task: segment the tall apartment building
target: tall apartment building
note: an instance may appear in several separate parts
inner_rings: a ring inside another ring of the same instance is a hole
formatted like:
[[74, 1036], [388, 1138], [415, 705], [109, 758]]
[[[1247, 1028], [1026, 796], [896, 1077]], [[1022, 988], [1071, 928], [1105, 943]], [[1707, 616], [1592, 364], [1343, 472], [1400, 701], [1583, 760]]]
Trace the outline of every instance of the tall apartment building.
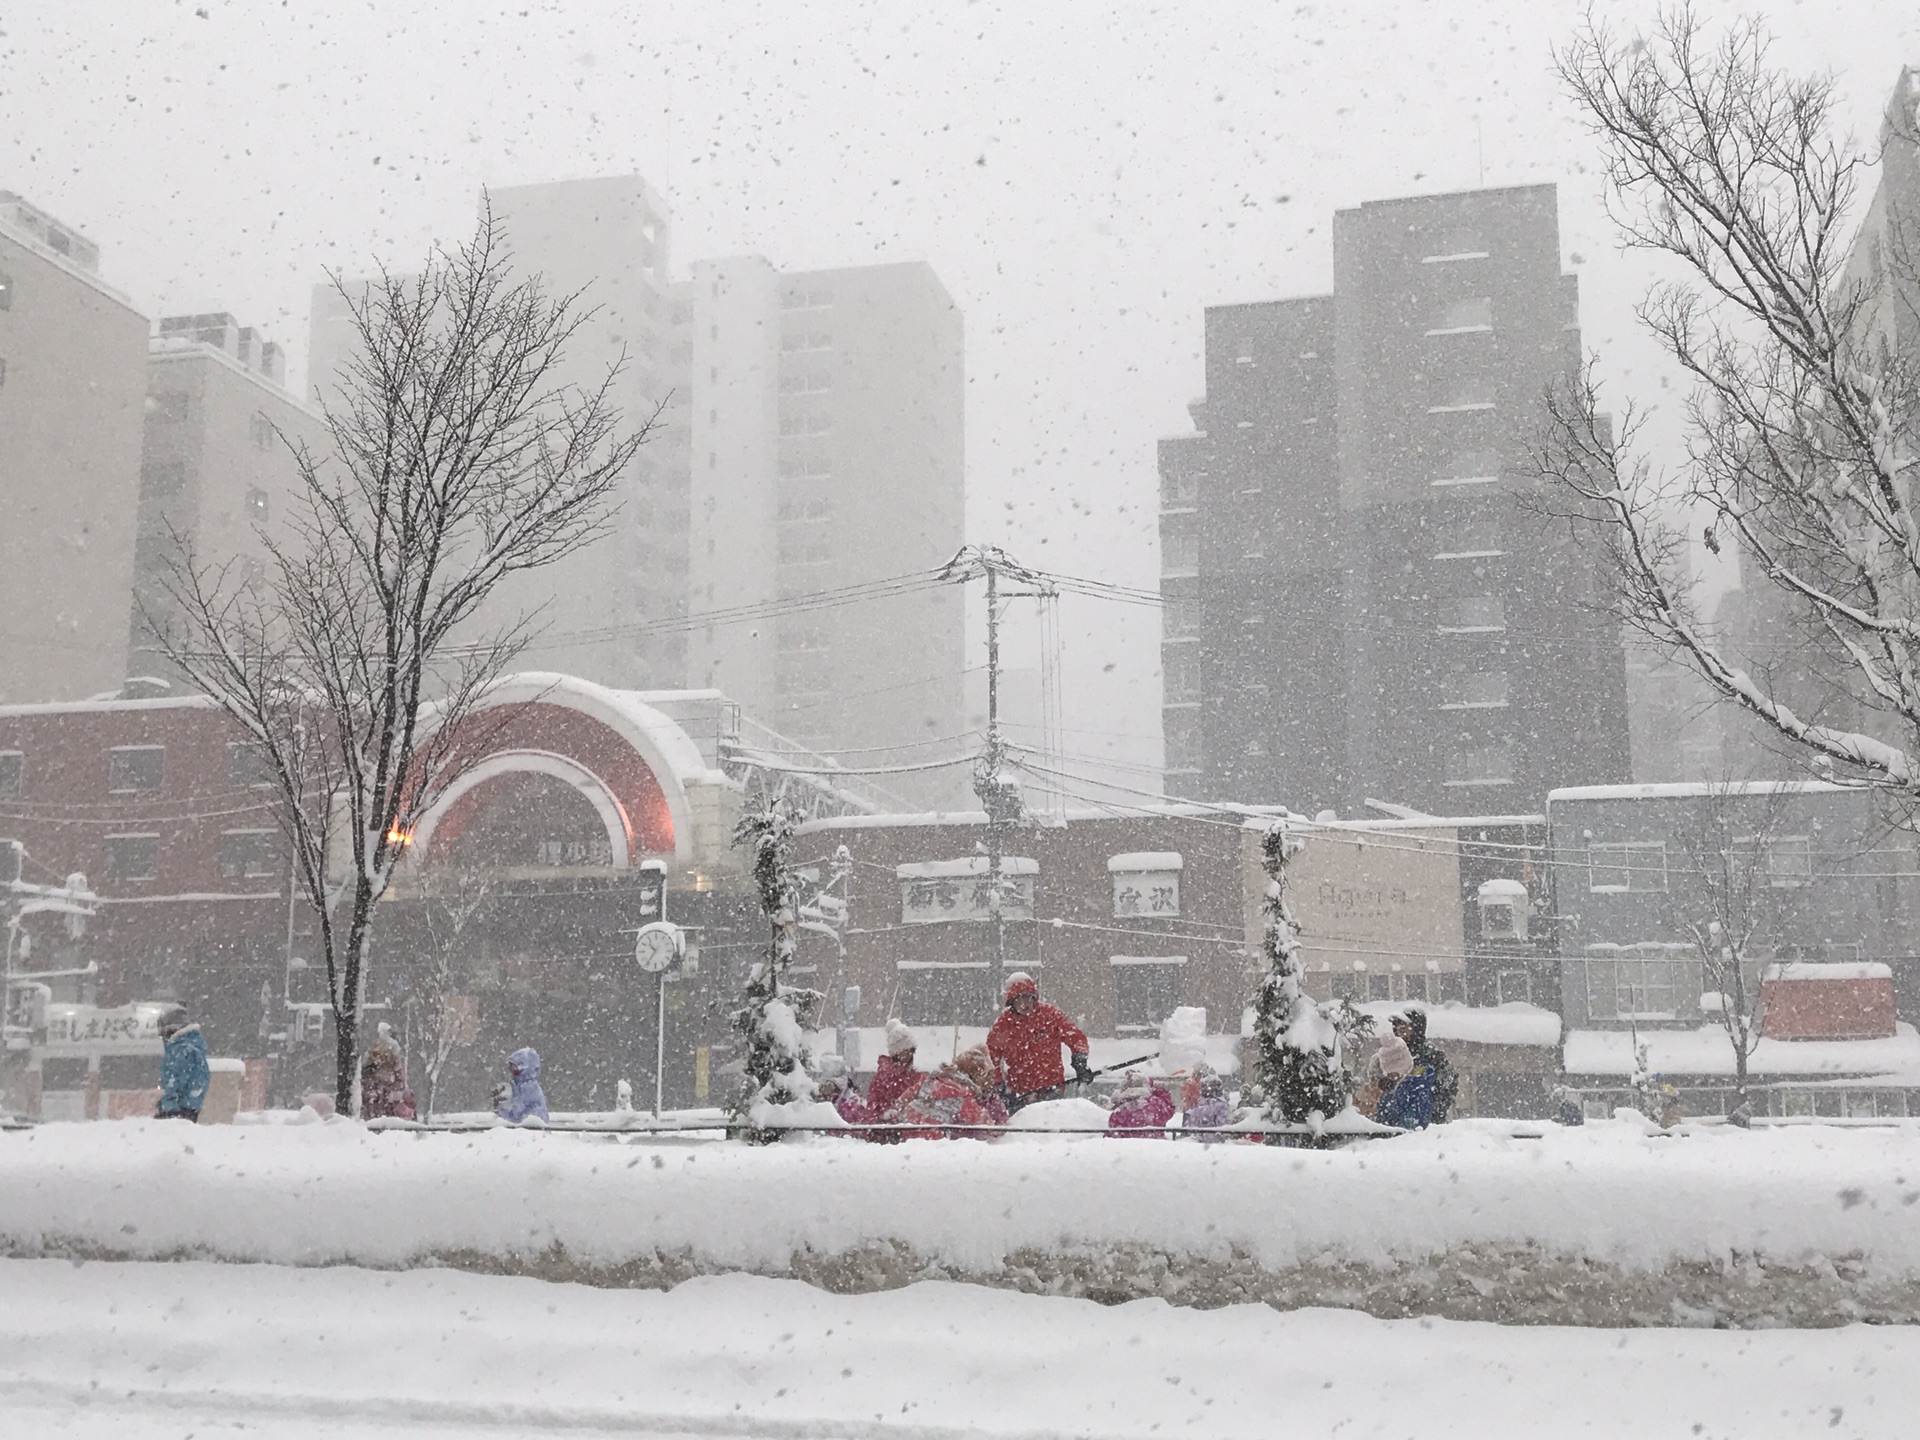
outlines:
[[[695, 263], [689, 287], [692, 315], [691, 607], [696, 614], [822, 592], [932, 569], [950, 558], [964, 541], [962, 316], [929, 266], [916, 263], [782, 273], [757, 256]], [[965, 729], [963, 595], [944, 587], [787, 614], [777, 619], [697, 627], [689, 641], [688, 682], [725, 690], [751, 716], [813, 749], [830, 753], [945, 739]], [[966, 794], [964, 775], [889, 777], [886, 786], [909, 799], [951, 802]]]
[[191, 547], [199, 566], [236, 565], [235, 580], [260, 571], [267, 557], [262, 538], [295, 512], [301, 488], [294, 446], [323, 458], [329, 446], [321, 418], [285, 388], [285, 352], [253, 328], [240, 326], [229, 313], [213, 313], [161, 318], [148, 346], [146, 410], [139, 487], [138, 528], [128, 675], [177, 681], [154, 644], [153, 626], [171, 624], [174, 611], [165, 586], [183, 544]]
[[1535, 811], [1553, 784], [1620, 782], [1629, 770], [1623, 647], [1618, 627], [1597, 613], [1605, 582], [1593, 553], [1527, 506], [1526, 456], [1545, 387], [1580, 363], [1576, 277], [1561, 274], [1555, 188], [1536, 186], [1371, 203], [1335, 215], [1333, 295], [1211, 308], [1206, 313], [1207, 396], [1191, 406], [1197, 433], [1161, 442], [1166, 750], [1169, 793], [1352, 812], [1372, 797], [1436, 814]]
[[0, 698], [4, 703], [78, 699], [120, 687], [127, 653], [127, 599], [133, 579], [148, 322], [124, 295], [102, 282], [98, 246], [13, 193], [0, 190], [0, 438]]
[[[629, 429], [660, 413], [660, 425], [619, 483], [610, 533], [550, 566], [509, 578], [493, 595], [479, 622], [498, 626], [531, 614], [540, 632], [521, 657], [527, 667], [565, 672], [619, 687], [673, 687], [684, 683], [685, 640], [683, 631], [657, 628], [684, 615], [687, 586], [687, 347], [684, 320], [676, 327], [669, 283], [670, 225], [665, 203], [642, 177], [629, 175], [500, 188], [488, 193], [518, 275], [539, 275], [551, 296], [576, 295], [583, 322], [566, 351], [556, 380], [584, 389], [597, 388], [615, 363], [622, 367], [609, 396]], [[316, 400], [330, 397], [342, 364], [360, 348], [344, 297], [329, 285], [314, 288], [309, 380]]]

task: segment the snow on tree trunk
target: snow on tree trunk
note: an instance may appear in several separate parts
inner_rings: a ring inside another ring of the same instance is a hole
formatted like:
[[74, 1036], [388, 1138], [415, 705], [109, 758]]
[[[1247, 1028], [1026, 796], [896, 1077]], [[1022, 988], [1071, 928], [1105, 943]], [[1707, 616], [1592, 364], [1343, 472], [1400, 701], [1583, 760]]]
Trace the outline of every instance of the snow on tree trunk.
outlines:
[[1343, 1060], [1345, 1047], [1366, 1021], [1348, 1002], [1321, 1004], [1304, 994], [1299, 928], [1285, 900], [1286, 866], [1302, 847], [1283, 819], [1268, 827], [1262, 842], [1263, 867], [1267, 877], [1263, 950], [1268, 968], [1254, 995], [1253, 1051], [1250, 1066], [1253, 1095], [1271, 1121], [1318, 1126], [1348, 1106], [1353, 1086]]
[[799, 895], [790, 860], [796, 817], [783, 799], [774, 798], [742, 817], [735, 831], [734, 844], [752, 848], [752, 871], [759, 903], [771, 926], [766, 956], [751, 967], [745, 991], [745, 1004], [733, 1014], [733, 1027], [745, 1040], [745, 1083], [735, 1102], [734, 1113], [751, 1126], [752, 1139], [769, 1140], [778, 1137], [774, 1124], [780, 1107], [808, 1105], [816, 1099], [815, 1085], [806, 1068], [809, 1057], [804, 1038], [804, 1023], [819, 1007], [821, 994], [785, 983], [794, 957]]

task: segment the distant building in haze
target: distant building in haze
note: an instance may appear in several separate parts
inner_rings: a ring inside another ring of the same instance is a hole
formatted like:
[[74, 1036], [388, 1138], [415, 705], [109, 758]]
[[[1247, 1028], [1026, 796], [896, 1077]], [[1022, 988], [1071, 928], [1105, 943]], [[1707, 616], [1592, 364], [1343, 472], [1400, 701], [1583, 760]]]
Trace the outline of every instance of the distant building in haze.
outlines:
[[125, 296], [101, 281], [97, 245], [11, 192], [0, 191], [0, 452], [0, 675], [0, 700], [7, 703], [78, 699], [118, 688], [124, 675], [128, 638], [127, 600], [133, 580], [148, 323]]
[[267, 558], [264, 540], [296, 513], [302, 486], [294, 448], [303, 445], [317, 458], [327, 454], [327, 438], [320, 417], [286, 389], [283, 349], [224, 312], [162, 318], [148, 344], [147, 398], [139, 484], [138, 532], [128, 675], [178, 681], [156, 648], [153, 626], [177, 622], [166, 584], [185, 545], [199, 567], [235, 566], [230, 578], [238, 584], [261, 572]]
[[[690, 283], [692, 368], [690, 609], [696, 614], [784, 600], [930, 570], [952, 557], [964, 541], [962, 315], [928, 265], [915, 263], [782, 273], [760, 257], [696, 262]], [[944, 739], [965, 729], [963, 596], [957, 587], [922, 588], [829, 607], [791, 610], [752, 622], [698, 625], [689, 636], [687, 684], [721, 689], [778, 732], [819, 752], [872, 751], [852, 764], [889, 764], [906, 752], [876, 750]], [[879, 783], [907, 798], [950, 801], [966, 797], [966, 771], [885, 777]]]
[[1526, 507], [1526, 457], [1546, 387], [1580, 364], [1576, 277], [1561, 274], [1555, 188], [1537, 186], [1370, 203], [1335, 215], [1333, 295], [1210, 308], [1206, 315], [1207, 395], [1191, 407], [1198, 433], [1160, 443], [1167, 793], [1353, 812], [1371, 797], [1441, 815], [1535, 811], [1553, 784], [1621, 782], [1630, 773], [1625, 671], [1620, 627], [1600, 613], [1606, 582], [1592, 552]]
[[[686, 335], [674, 322], [669, 279], [670, 226], [665, 203], [642, 177], [627, 175], [492, 189], [488, 197], [509, 249], [515, 278], [538, 274], [550, 297], [575, 295], [580, 325], [553, 380], [585, 390], [596, 390], [616, 363], [621, 368], [608, 397], [629, 432], [663, 410], [660, 426], [616, 486], [610, 533], [549, 566], [511, 577], [498, 587], [481, 614], [480, 624], [498, 626], [531, 615], [539, 632], [519, 657], [523, 664], [621, 687], [680, 685], [685, 671], [684, 631], [661, 627], [684, 615], [687, 580]], [[316, 403], [330, 401], [344, 365], [360, 348], [346, 298], [328, 284], [314, 289], [309, 381]], [[349, 293], [359, 294], [366, 281], [346, 281]]]

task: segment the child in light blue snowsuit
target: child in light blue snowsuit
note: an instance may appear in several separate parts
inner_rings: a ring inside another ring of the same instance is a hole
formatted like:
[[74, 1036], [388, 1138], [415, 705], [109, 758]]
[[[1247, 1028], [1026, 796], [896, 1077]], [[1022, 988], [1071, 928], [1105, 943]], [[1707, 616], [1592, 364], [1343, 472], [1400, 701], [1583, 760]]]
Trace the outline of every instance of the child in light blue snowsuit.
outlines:
[[507, 1065], [512, 1087], [497, 1111], [501, 1118], [518, 1123], [535, 1116], [544, 1124], [549, 1118], [547, 1105], [539, 1080], [542, 1064], [539, 1054], [530, 1047], [523, 1047], [509, 1055]]

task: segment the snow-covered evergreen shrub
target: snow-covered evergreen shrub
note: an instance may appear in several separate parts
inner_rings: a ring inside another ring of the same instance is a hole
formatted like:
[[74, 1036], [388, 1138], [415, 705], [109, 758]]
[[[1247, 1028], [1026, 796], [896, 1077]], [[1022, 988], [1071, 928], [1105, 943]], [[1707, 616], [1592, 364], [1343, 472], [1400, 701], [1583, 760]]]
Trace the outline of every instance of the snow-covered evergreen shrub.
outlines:
[[803, 1022], [820, 1008], [821, 994], [785, 983], [794, 956], [799, 894], [790, 859], [796, 817], [785, 801], [774, 797], [746, 813], [736, 827], [733, 844], [752, 848], [752, 869], [758, 898], [771, 930], [767, 953], [750, 969], [742, 1007], [733, 1014], [733, 1027], [745, 1039], [745, 1082], [733, 1105], [735, 1115], [753, 1125], [756, 1138], [775, 1138], [763, 1124], [769, 1107], [807, 1103], [816, 1099], [814, 1083], [809, 1074]]
[[1352, 1080], [1344, 1064], [1344, 1053], [1368, 1021], [1346, 1001], [1318, 1004], [1304, 993], [1298, 924], [1285, 901], [1286, 868], [1303, 843], [1280, 820], [1269, 826], [1262, 840], [1263, 867], [1267, 876], [1263, 949], [1268, 968], [1255, 993], [1253, 1043], [1249, 1069], [1254, 1099], [1270, 1121], [1316, 1125], [1345, 1109], [1351, 1100]]

